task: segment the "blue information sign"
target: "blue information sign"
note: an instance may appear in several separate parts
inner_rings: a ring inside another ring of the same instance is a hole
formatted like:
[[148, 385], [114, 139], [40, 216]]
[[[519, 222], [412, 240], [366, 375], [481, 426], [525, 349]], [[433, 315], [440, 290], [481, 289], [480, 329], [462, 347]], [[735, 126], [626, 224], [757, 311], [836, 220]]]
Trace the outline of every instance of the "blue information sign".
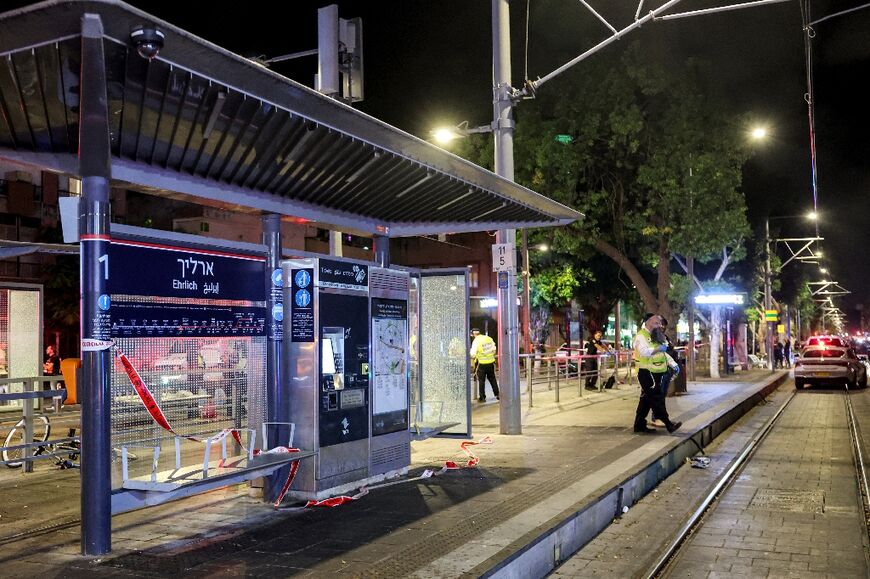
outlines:
[[292, 293], [291, 314], [291, 342], [315, 342], [314, 312], [310, 285], [314, 271], [311, 267], [303, 269], [295, 269], [291, 271], [292, 284], [291, 289]]

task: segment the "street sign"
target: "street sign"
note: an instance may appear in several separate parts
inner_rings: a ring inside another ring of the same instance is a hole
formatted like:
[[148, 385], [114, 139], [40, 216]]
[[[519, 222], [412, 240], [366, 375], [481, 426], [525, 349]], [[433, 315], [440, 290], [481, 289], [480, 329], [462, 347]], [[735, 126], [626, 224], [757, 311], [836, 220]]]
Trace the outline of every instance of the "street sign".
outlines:
[[506, 271], [499, 271], [497, 276], [498, 278], [498, 289], [508, 289], [509, 285], [509, 273]]
[[511, 243], [507, 243], [503, 244], [493, 244], [492, 249], [492, 257], [493, 271], [502, 272], [513, 271], [515, 268], [515, 246]]
[[774, 322], [778, 321], [778, 311], [773, 309], [769, 310], [765, 310], [765, 321], [770, 322]]

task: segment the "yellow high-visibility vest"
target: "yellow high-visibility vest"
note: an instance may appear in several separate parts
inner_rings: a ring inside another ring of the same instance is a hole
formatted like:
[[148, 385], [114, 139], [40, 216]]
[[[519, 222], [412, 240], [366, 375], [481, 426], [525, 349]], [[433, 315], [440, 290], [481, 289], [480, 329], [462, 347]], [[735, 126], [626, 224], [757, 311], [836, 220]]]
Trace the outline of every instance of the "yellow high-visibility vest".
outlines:
[[[660, 351], [648, 357], [641, 356], [635, 349], [633, 355], [639, 369], [646, 369], [651, 372], [656, 373], [662, 373], [666, 371], [668, 367], [667, 357], [665, 352]], [[645, 337], [650, 344], [654, 344], [650, 333], [644, 326], [637, 333]]]
[[491, 337], [481, 334], [474, 339], [471, 350], [472, 357], [476, 359], [479, 364], [491, 364], [495, 363], [497, 351], [496, 345]]

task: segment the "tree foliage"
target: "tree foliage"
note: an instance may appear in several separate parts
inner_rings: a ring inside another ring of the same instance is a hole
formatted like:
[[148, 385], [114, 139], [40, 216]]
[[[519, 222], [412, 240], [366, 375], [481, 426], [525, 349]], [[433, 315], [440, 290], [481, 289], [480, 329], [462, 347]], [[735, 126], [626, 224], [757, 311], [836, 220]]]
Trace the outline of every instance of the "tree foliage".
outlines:
[[[691, 59], [675, 67], [652, 61], [634, 44], [618, 60], [594, 58], [547, 85], [536, 101], [519, 106], [514, 139], [516, 181], [584, 213], [586, 218], [567, 227], [538, 230], [531, 239], [547, 241], [553, 253], [545, 267], [554, 271], [533, 271], [533, 276], [551, 276], [571, 265], [571, 272], [589, 271], [588, 279], [603, 282], [592, 293], [584, 283], [574, 285], [574, 297], [586, 307], [607, 292], [615, 299], [636, 290], [645, 308], [671, 317], [671, 299], [685, 299], [686, 291], [673, 291], [670, 262], [672, 252], [692, 256], [701, 263], [721, 257], [726, 247], [731, 260], [741, 258], [740, 244], [749, 234], [744, 196], [740, 190], [742, 167], [748, 152], [742, 138], [741, 120], [723, 113], [727, 109], [714, 102], [704, 80], [713, 72], [703, 63]], [[490, 142], [466, 145], [464, 153], [474, 160], [488, 162], [491, 156]], [[593, 257], [604, 255], [611, 261], [590, 266]], [[614, 264], [621, 272], [614, 276]]]

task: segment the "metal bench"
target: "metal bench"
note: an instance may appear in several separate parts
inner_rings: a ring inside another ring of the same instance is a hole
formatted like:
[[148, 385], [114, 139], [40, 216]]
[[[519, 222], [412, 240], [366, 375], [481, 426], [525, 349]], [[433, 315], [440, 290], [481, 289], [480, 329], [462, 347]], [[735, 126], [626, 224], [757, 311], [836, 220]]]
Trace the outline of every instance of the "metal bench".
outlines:
[[754, 354], [748, 354], [748, 358], [752, 367], [755, 368], [766, 368], [767, 364], [765, 359], [761, 358]]
[[[159, 470], [160, 458], [160, 446], [150, 447], [151, 453], [151, 473], [136, 477], [128, 477], [130, 449], [139, 447], [121, 446], [122, 486], [112, 492], [112, 513], [116, 514], [171, 501], [216, 489], [253, 480], [271, 474], [294, 461], [306, 459], [316, 455], [316, 451], [310, 450], [288, 453], [266, 453], [254, 454], [257, 433], [252, 429], [242, 429], [248, 433], [247, 453], [228, 457], [227, 445], [228, 435], [220, 439], [221, 459], [215, 460], [212, 456], [213, 444], [208, 440], [204, 442], [203, 459], [201, 464], [181, 466], [181, 437], [175, 437], [175, 453], [174, 468]], [[263, 442], [267, 447], [267, 426], [278, 424], [289, 424], [291, 432], [288, 447], [292, 447], [295, 425], [291, 423], [280, 423], [268, 422], [263, 424]]]

